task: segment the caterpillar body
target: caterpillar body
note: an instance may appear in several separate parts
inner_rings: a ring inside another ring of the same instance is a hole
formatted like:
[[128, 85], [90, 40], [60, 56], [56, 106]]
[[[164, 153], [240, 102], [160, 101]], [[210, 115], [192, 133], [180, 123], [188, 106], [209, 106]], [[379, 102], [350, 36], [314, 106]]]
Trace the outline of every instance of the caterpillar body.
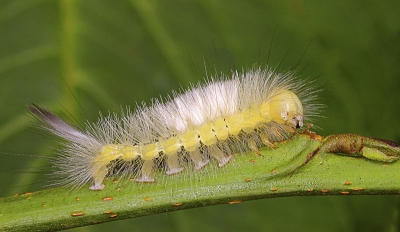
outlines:
[[101, 190], [105, 188], [104, 179], [110, 176], [133, 176], [136, 182], [154, 182], [152, 175], [155, 168], [162, 167], [167, 175], [173, 175], [182, 172], [186, 166], [192, 165], [195, 170], [200, 170], [209, 163], [210, 159], [215, 159], [220, 167], [226, 166], [235, 153], [242, 153], [250, 150], [260, 155], [258, 148], [264, 145], [275, 149], [274, 142], [286, 139], [299, 131], [310, 117], [318, 114], [320, 105], [315, 102], [317, 90], [307, 81], [297, 78], [294, 72], [279, 73], [269, 68], [259, 68], [243, 72], [233, 72], [231, 79], [224, 75], [207, 79], [204, 84], [199, 83], [180, 93], [175, 92], [167, 99], [153, 99], [151, 106], [141, 105], [133, 112], [129, 110], [121, 116], [114, 114], [99, 119], [97, 123], [88, 123], [84, 130], [69, 124], [48, 110], [34, 104], [29, 107], [30, 112], [41, 121], [42, 128], [64, 139], [64, 147], [53, 163], [57, 168], [56, 174], [63, 178], [58, 184], [75, 187], [80, 187], [87, 183], [92, 183], [89, 190]]

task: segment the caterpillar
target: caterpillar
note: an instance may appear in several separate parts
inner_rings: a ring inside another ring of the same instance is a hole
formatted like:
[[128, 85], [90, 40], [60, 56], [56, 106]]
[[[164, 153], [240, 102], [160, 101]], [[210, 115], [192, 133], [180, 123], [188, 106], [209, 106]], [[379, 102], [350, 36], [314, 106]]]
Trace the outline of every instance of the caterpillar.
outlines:
[[220, 168], [228, 164], [235, 153], [253, 152], [260, 156], [259, 147], [266, 146], [275, 149], [274, 142], [285, 140], [302, 130], [311, 117], [318, 115], [321, 105], [316, 102], [318, 89], [310, 85], [310, 81], [300, 79], [295, 72], [288, 71], [280, 73], [273, 69], [267, 67], [232, 73], [231, 77], [224, 75], [206, 78], [204, 83], [193, 84], [186, 90], [182, 89], [163, 99], [152, 99], [151, 105], [142, 104], [132, 113], [129, 108], [120, 115], [113, 113], [105, 117], [101, 116], [96, 123], [86, 122], [86, 129], [82, 129], [68, 123], [47, 109], [34, 104], [29, 106], [29, 110], [39, 121], [42, 128], [63, 139], [63, 147], [53, 162], [57, 170], [54, 174], [60, 176], [59, 184], [78, 188], [91, 182], [90, 190], [101, 190], [105, 188], [104, 179], [114, 176], [133, 176], [136, 182], [145, 183], [156, 182], [152, 175], [156, 168], [162, 168], [166, 175], [177, 175], [190, 165], [198, 172], [214, 158]]

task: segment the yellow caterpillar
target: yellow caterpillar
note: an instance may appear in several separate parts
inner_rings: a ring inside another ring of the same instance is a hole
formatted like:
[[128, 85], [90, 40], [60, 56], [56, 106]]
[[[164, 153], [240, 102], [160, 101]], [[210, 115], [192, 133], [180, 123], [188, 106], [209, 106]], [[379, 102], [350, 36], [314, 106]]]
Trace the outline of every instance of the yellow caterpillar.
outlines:
[[259, 155], [258, 147], [265, 145], [275, 149], [274, 142], [286, 139], [297, 132], [310, 117], [317, 115], [321, 105], [315, 103], [317, 91], [305, 81], [297, 79], [292, 72], [278, 73], [273, 70], [260, 68], [241, 73], [235, 72], [231, 78], [224, 76], [210, 79], [196, 85], [181, 93], [175, 93], [165, 101], [154, 99], [152, 105], [138, 107], [135, 112], [128, 112], [120, 117], [115, 114], [105, 117], [101, 117], [97, 123], [88, 123], [86, 130], [79, 129], [70, 125], [46, 109], [35, 105], [30, 106], [30, 110], [42, 123], [42, 127], [67, 141], [55, 163], [58, 168], [57, 174], [63, 176], [62, 184], [79, 187], [89, 182], [93, 183], [89, 190], [101, 190], [105, 188], [104, 179], [109, 176], [134, 176], [136, 182], [153, 182], [152, 173], [161, 161], [167, 175], [182, 173], [186, 165], [194, 165], [194, 170], [200, 170], [212, 159], [217, 160], [219, 168], [225, 166], [233, 156], [232, 154], [251, 150]]

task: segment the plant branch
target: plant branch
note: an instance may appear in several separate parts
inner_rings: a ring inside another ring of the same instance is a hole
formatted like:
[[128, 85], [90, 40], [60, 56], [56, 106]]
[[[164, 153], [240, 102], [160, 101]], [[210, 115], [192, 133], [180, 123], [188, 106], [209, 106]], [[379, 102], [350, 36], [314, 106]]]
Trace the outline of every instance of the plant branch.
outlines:
[[[109, 179], [104, 191], [89, 191], [87, 186], [81, 189], [54, 188], [36, 192], [17, 195], [0, 199], [0, 228], [9, 231], [58, 230], [159, 213], [218, 204], [234, 204], [249, 200], [274, 197], [332, 195], [357, 195], [400, 194], [400, 179], [398, 175], [400, 168], [400, 162], [392, 162], [400, 158], [400, 146], [389, 141], [367, 138], [357, 135], [332, 135], [325, 138], [306, 131], [306, 133], [298, 135], [287, 141], [280, 143], [275, 150], [267, 149], [261, 150], [263, 157], [251, 153], [244, 155], [236, 155], [229, 165], [219, 169], [214, 162], [201, 171], [187, 170], [183, 173], [175, 176], [168, 176], [157, 172], [157, 183], [143, 184], [122, 180], [118, 184]], [[355, 157], [335, 156], [330, 152], [344, 153]]]

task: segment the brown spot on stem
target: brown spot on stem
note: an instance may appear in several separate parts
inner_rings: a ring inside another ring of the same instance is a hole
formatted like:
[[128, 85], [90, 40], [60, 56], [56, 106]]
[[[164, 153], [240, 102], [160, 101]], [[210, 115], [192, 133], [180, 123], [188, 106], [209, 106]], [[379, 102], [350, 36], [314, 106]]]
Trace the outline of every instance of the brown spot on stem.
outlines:
[[144, 199], [146, 202], [150, 202], [152, 200], [150, 199], [152, 198], [148, 197]]
[[271, 191], [277, 191], [279, 189], [275, 187], [274, 187], [269, 190]]
[[239, 204], [243, 202], [242, 200], [237, 200], [235, 201], [231, 201], [227, 204], [231, 204], [229, 205], [234, 204]]
[[351, 189], [354, 191], [359, 191], [364, 190], [364, 188], [358, 187], [354, 188]]
[[117, 214], [112, 214], [108, 217], [113, 218], [117, 217]]
[[342, 184], [346, 185], [350, 185], [353, 184], [349, 181], [347, 181]]
[[109, 201], [113, 200], [113, 197], [106, 197], [101, 200], [105, 201]]
[[326, 189], [324, 189], [320, 191], [323, 193], [328, 193], [330, 191]]
[[251, 178], [247, 178], [246, 177], [245, 182], [251, 182], [252, 181]]
[[180, 202], [178, 203], [173, 204], [173, 206], [178, 207], [183, 205], [184, 204]]
[[342, 191], [341, 194], [346, 195], [351, 193], [347, 191]]
[[83, 212], [74, 212], [76, 213], [72, 213], [71, 216], [75, 217], [80, 216], [82, 216], [86, 214]]

